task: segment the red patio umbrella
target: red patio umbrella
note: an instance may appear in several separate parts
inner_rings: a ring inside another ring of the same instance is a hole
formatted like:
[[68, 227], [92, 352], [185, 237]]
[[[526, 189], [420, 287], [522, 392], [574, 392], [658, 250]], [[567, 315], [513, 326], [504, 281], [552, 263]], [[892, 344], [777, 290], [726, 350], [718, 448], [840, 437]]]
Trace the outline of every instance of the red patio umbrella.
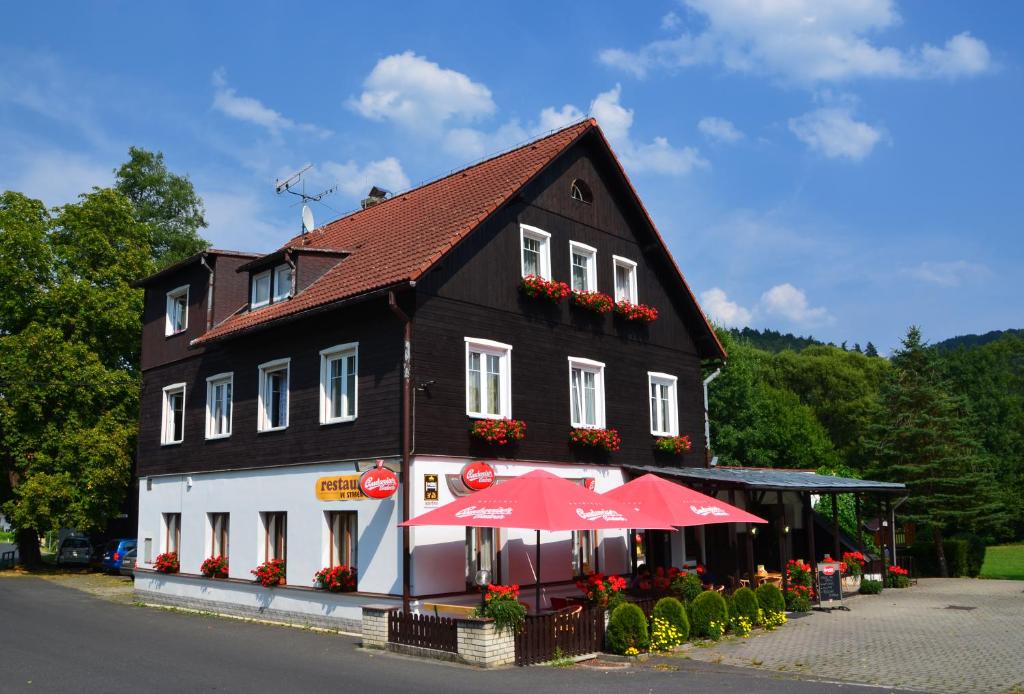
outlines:
[[473, 493], [399, 524], [403, 526], [449, 526], [536, 529], [537, 580], [536, 595], [536, 610], [540, 609], [540, 531], [588, 530], [641, 528], [671, 530], [673, 524], [666, 518], [661, 518], [587, 489], [575, 483], [543, 470], [535, 470], [486, 489]]
[[620, 502], [635, 511], [644, 513], [660, 519], [668, 519], [672, 526], [683, 527], [722, 523], [767, 523], [768, 521], [717, 499], [649, 473], [606, 492], [600, 496]]

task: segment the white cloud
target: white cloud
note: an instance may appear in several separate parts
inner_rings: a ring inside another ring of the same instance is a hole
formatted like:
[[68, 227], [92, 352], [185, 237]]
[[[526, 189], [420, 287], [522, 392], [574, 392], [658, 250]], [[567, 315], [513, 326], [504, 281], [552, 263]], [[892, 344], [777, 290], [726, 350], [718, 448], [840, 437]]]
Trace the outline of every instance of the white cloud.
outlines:
[[238, 95], [235, 89], [227, 85], [225, 72], [222, 68], [215, 71], [212, 76], [212, 83], [215, 88], [213, 107], [228, 117], [260, 126], [275, 134], [288, 130], [296, 130], [312, 134], [318, 137], [326, 137], [330, 135], [330, 131], [311, 124], [298, 123], [265, 105], [255, 98]]
[[835, 320], [824, 307], [810, 307], [805, 292], [788, 283], [784, 283], [775, 286], [763, 293], [759, 305], [760, 311], [769, 316], [775, 316], [784, 318], [795, 324], [806, 327], [831, 322]]
[[698, 129], [704, 134], [710, 138], [721, 142], [734, 143], [743, 138], [744, 134], [736, 128], [734, 124], [729, 120], [718, 117], [709, 116], [701, 119], [698, 123]]
[[944, 287], [957, 287], [967, 282], [981, 280], [991, 275], [991, 270], [983, 264], [960, 260], [943, 262], [925, 261], [914, 267], [904, 269], [903, 273], [920, 281]]
[[630, 133], [633, 123], [634, 111], [623, 106], [620, 102], [621, 86], [617, 84], [614, 88], [597, 96], [591, 104], [590, 111], [614, 146], [620, 159], [627, 169], [633, 172], [648, 172], [679, 175], [688, 173], [696, 168], [707, 168], [709, 164], [694, 147], [675, 148], [663, 137], [655, 137], [650, 143], [639, 143], [634, 140]]
[[258, 252], [268, 251], [279, 246], [281, 242], [299, 231], [299, 214], [294, 212], [294, 229], [267, 221], [275, 216], [264, 204], [264, 200], [270, 199], [262, 189], [259, 194], [244, 190], [204, 190], [199, 192], [204, 202], [206, 220], [210, 226], [202, 233], [217, 248]]
[[952, 37], [941, 48], [926, 43], [919, 48], [902, 49], [873, 42], [871, 36], [901, 23], [893, 0], [789, 0], [780, 3], [760, 0], [684, 0], [688, 8], [701, 16], [707, 27], [696, 33], [683, 33], [675, 39], [654, 41], [637, 50], [609, 49], [598, 54], [602, 62], [641, 77], [656, 68], [674, 69], [699, 64], [719, 64], [731, 71], [772, 74], [790, 82], [811, 83], [872, 77], [905, 78], [965, 77], [982, 73], [993, 67], [987, 45], [965, 32]]
[[90, 192], [93, 187], [106, 187], [113, 183], [114, 162], [102, 163], [92, 156], [56, 149], [20, 149], [6, 154], [0, 151], [0, 158], [7, 160], [7, 165], [0, 172], [0, 190], [15, 190], [42, 201], [47, 206], [55, 206], [77, 201], [79, 194]]
[[473, 81], [465, 74], [443, 67], [409, 51], [380, 59], [364, 81], [364, 90], [358, 97], [349, 100], [349, 106], [365, 117], [374, 120], [388, 120], [417, 131], [437, 131], [452, 121], [470, 121], [492, 114], [496, 109], [489, 89], [484, 85]]
[[670, 11], [661, 18], [660, 24], [662, 29], [669, 31], [677, 29], [681, 25], [682, 21], [676, 12]]
[[353, 160], [342, 163], [330, 161], [324, 162], [320, 168], [338, 184], [341, 192], [350, 197], [360, 199], [368, 193], [371, 187], [376, 185], [390, 192], [404, 191], [410, 187], [410, 182], [398, 160], [392, 156], [384, 159], [370, 162], [361, 167]]
[[725, 327], [742, 327], [750, 325], [753, 315], [751, 311], [730, 300], [724, 290], [716, 287], [701, 293], [700, 300], [703, 308], [714, 322]]
[[821, 153], [830, 158], [846, 158], [856, 161], [860, 161], [870, 154], [883, 135], [883, 130], [854, 119], [850, 108], [841, 106], [828, 106], [788, 120], [789, 128], [798, 139], [812, 149]]

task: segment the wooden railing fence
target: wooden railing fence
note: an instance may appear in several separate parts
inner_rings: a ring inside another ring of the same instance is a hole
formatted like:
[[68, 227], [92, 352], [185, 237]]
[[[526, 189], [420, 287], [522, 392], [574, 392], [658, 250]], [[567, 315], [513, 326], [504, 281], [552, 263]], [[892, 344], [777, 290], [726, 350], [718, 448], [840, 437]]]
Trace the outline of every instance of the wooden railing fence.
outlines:
[[516, 665], [530, 665], [550, 661], [558, 655], [567, 656], [575, 656], [598, 652], [602, 649], [604, 638], [604, 609], [585, 607], [576, 609], [570, 608], [556, 613], [528, 616], [523, 628], [515, 637]]
[[457, 621], [453, 618], [419, 614], [406, 614], [398, 610], [388, 613], [388, 641], [394, 643], [455, 653], [458, 653]]

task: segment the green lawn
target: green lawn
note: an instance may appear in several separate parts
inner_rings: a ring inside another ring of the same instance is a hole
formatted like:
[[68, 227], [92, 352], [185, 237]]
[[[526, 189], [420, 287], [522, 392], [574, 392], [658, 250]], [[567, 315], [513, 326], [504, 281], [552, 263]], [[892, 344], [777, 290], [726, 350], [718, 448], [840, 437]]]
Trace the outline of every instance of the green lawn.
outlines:
[[1024, 543], [987, 547], [985, 559], [980, 576], [984, 578], [990, 578], [1024, 580]]
[[13, 543], [15, 535], [13, 532], [8, 532], [0, 531], [0, 543]]

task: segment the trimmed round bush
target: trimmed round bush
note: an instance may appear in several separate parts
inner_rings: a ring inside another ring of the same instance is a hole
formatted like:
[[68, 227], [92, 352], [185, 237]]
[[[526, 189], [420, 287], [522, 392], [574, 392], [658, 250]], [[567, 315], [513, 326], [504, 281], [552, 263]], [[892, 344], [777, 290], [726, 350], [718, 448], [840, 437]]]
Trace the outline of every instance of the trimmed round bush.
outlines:
[[883, 585], [882, 581], [866, 579], [863, 579], [860, 586], [859, 592], [862, 594], [871, 595], [880, 594], [883, 589]]
[[708, 590], [703, 592], [694, 599], [690, 607], [690, 614], [691, 634], [698, 637], [707, 637], [711, 635], [710, 627], [711, 621], [721, 624], [724, 629], [728, 621], [728, 611], [726, 602], [722, 595], [715, 591]]
[[685, 609], [680, 601], [673, 597], [666, 597], [661, 599], [656, 603], [652, 613], [652, 618], [660, 618], [665, 619], [668, 623], [676, 628], [680, 633], [681, 638], [685, 641], [689, 638], [690, 624]]
[[671, 584], [671, 589], [678, 599], [685, 603], [691, 603], [704, 589], [700, 577], [694, 573], [687, 573], [685, 576], [681, 575], [676, 577]]
[[632, 603], [622, 603], [611, 613], [606, 634], [607, 643], [611, 651], [618, 654], [625, 654], [626, 650], [632, 647], [642, 652], [648, 650], [650, 643], [650, 639], [647, 620], [643, 611], [636, 605]]
[[776, 585], [766, 583], [759, 586], [755, 592], [760, 607], [766, 612], [772, 612], [781, 613], [785, 612], [785, 600], [780, 589]]
[[733, 615], [739, 617], [746, 618], [752, 626], [758, 624], [758, 613], [759, 605], [757, 597], [752, 589], [745, 587], [741, 587], [732, 594], [732, 601]]

